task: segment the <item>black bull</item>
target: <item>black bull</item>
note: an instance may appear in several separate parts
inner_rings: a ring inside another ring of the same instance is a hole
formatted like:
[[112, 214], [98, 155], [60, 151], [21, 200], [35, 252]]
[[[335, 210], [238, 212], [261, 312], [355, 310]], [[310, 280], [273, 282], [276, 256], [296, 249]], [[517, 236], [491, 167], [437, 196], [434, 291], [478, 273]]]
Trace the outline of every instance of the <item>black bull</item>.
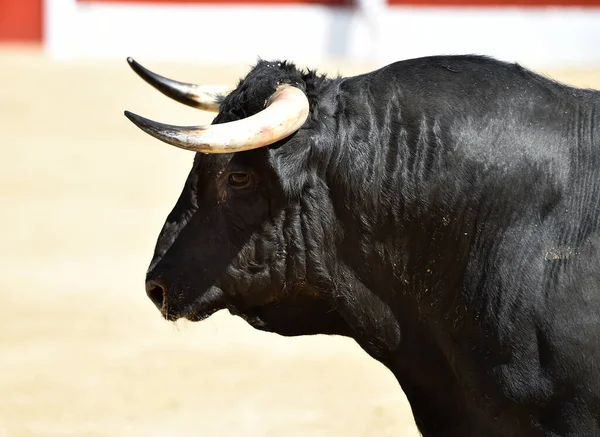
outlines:
[[325, 333], [348, 336], [393, 372], [410, 402], [418, 428], [425, 437], [566, 436], [600, 436], [600, 92], [564, 86], [518, 66], [475, 55], [409, 59], [361, 76], [328, 78], [286, 63], [260, 61], [222, 102], [214, 124], [237, 120], [259, 112], [278, 84], [291, 84], [305, 92], [311, 106], [303, 127], [280, 142], [251, 151], [217, 155], [197, 153], [182, 194], [163, 227], [147, 277], [147, 292], [166, 318], [200, 320], [223, 308], [246, 319], [253, 327], [286, 335]]

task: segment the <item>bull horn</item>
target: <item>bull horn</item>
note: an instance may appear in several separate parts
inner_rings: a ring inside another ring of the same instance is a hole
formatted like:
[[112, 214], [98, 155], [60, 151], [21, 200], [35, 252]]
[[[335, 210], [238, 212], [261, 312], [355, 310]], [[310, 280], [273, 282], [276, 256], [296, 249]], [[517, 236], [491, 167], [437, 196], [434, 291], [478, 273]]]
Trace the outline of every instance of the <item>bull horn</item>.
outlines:
[[204, 110], [218, 112], [219, 108], [218, 98], [229, 93], [231, 88], [224, 86], [203, 86], [175, 81], [164, 77], [150, 71], [130, 57], [127, 60], [132, 69], [144, 80], [149, 84], [167, 96], [183, 104]]
[[309, 102], [303, 91], [291, 85], [280, 85], [268, 101], [265, 109], [254, 115], [240, 120], [215, 125], [182, 127], [158, 123], [125, 110], [125, 116], [145, 132], [162, 141], [183, 149], [209, 154], [218, 153], [229, 153], [250, 150], [270, 145], [290, 135], [299, 129], [307, 119], [309, 111]]

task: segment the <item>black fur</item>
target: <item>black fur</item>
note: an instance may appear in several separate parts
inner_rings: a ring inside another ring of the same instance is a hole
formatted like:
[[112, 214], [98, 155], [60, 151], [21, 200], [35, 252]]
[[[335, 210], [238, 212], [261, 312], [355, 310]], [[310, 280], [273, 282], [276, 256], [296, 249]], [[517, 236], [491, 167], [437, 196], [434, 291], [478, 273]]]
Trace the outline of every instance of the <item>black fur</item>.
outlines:
[[[237, 120], [260, 111], [279, 83], [290, 83], [306, 92], [311, 106], [310, 117], [300, 131], [271, 147], [229, 155], [197, 155], [184, 189], [159, 238], [148, 276], [150, 294], [167, 318], [199, 320], [224, 307], [246, 319], [252, 326], [286, 335], [323, 333], [350, 336], [394, 373], [410, 401], [418, 427], [425, 437], [471, 437], [600, 436], [600, 93], [561, 85], [516, 65], [476, 56], [448, 56], [406, 60], [357, 77], [329, 79], [285, 62], [260, 61], [223, 102], [215, 123]], [[230, 172], [249, 172], [253, 181], [247, 189], [235, 189], [227, 184]]]

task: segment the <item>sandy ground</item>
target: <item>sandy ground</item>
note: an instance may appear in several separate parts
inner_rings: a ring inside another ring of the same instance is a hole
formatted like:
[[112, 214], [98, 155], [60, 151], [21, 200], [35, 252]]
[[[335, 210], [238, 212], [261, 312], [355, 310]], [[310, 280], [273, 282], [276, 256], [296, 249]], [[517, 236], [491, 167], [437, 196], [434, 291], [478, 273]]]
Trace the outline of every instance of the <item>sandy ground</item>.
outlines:
[[[257, 331], [223, 311], [204, 322], [171, 324], [163, 321], [144, 293], [143, 280], [158, 231], [180, 191], [193, 154], [167, 146], [141, 133], [123, 117], [124, 108], [162, 121], [183, 124], [210, 121], [210, 116], [170, 101], [137, 78], [122, 62], [48, 62], [36, 51], [0, 49], [0, 250], [0, 437], [51, 436], [250, 436], [417, 436], [407, 401], [390, 372], [365, 354], [349, 339], [320, 336], [290, 339]], [[149, 67], [176, 78], [205, 83], [233, 83], [248, 67], [210, 68], [152, 63]], [[579, 85], [600, 88], [600, 71], [553, 72], [554, 77]], [[348, 74], [361, 71], [360, 66], [338, 68]], [[334, 73], [334, 65], [324, 68]]]

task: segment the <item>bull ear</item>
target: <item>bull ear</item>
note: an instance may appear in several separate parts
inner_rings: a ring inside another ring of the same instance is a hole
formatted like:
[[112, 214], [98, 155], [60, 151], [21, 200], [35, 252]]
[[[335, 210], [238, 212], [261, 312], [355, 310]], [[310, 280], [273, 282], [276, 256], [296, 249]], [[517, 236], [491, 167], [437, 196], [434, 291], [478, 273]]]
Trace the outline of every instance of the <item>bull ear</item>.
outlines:
[[219, 97], [229, 94], [232, 90], [230, 87], [220, 86], [203, 86], [175, 81], [159, 75], [150, 71], [130, 57], [127, 60], [132, 69], [143, 79], [152, 86], [167, 96], [183, 104], [199, 109], [216, 112], [219, 112]]

